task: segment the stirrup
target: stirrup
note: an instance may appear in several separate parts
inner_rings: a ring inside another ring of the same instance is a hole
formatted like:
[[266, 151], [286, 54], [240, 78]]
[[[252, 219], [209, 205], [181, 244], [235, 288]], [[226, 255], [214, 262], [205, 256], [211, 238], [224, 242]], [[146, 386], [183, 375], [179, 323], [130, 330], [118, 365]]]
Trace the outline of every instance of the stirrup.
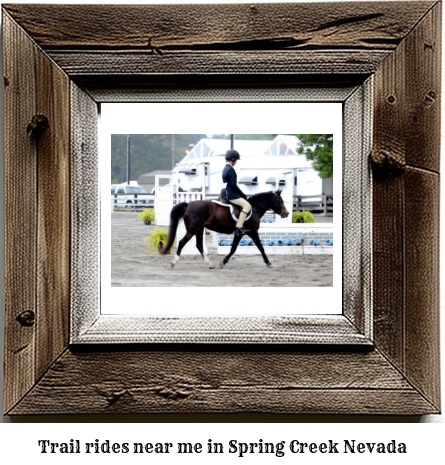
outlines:
[[236, 228], [235, 231], [235, 236], [242, 236], [244, 235], [251, 231], [249, 230], [248, 230], [243, 227], [239, 228]]

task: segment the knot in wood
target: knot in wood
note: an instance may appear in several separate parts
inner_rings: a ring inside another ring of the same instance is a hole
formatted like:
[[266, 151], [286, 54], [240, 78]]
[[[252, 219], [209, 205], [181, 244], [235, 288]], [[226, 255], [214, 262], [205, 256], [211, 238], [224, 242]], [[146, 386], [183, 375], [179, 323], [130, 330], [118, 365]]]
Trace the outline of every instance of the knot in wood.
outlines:
[[34, 115], [31, 120], [27, 127], [27, 134], [34, 140], [38, 141], [49, 126], [49, 122], [48, 118], [44, 115]]
[[183, 389], [176, 387], [162, 387], [155, 390], [155, 394], [165, 399], [173, 400], [184, 399], [190, 396], [192, 392], [187, 389]]
[[429, 90], [426, 95], [424, 100], [427, 105], [430, 105], [434, 103], [436, 99], [436, 94], [434, 90]]
[[131, 393], [127, 389], [123, 387], [103, 386], [99, 386], [95, 389], [101, 397], [102, 395], [110, 406], [117, 404], [120, 400], [127, 397], [131, 397]]
[[28, 310], [21, 313], [16, 317], [16, 321], [18, 321], [22, 326], [29, 327], [33, 326], [35, 322], [35, 314], [32, 310]]
[[371, 160], [373, 171], [375, 175], [398, 175], [403, 173], [405, 169], [406, 164], [404, 154], [397, 151], [397, 150], [379, 149], [371, 152]]
[[127, 394], [127, 392], [126, 390], [122, 390], [120, 391], [115, 391], [107, 394], [105, 397], [110, 406], [116, 404], [119, 400]]

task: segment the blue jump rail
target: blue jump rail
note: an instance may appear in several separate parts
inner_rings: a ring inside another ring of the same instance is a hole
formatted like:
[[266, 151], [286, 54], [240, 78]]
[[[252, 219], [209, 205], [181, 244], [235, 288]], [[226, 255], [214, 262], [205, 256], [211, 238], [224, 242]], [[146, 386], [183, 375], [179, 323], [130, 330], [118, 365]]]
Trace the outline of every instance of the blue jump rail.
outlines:
[[230, 246], [234, 243], [233, 242], [232, 240], [226, 240], [222, 239], [219, 241], [219, 245], [222, 246]]

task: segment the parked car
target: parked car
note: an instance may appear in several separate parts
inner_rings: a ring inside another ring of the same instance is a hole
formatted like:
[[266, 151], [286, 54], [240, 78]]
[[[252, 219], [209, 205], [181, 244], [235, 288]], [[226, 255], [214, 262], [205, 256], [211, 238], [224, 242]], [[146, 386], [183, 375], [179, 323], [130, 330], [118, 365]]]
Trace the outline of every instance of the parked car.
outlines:
[[[128, 183], [123, 183], [119, 184], [112, 184], [111, 187], [111, 194], [117, 193], [116, 192], [117, 188], [120, 186], [128, 186]], [[140, 187], [137, 182], [138, 181], [130, 181], [130, 186]]]
[[119, 185], [116, 194], [148, 194], [146, 190], [143, 188], [139, 186], [125, 185]]
[[122, 184], [117, 186], [117, 188], [112, 196], [112, 203], [116, 206], [120, 206], [124, 205], [127, 207], [135, 205], [145, 206], [149, 207], [154, 205], [154, 195], [150, 194], [143, 188], [139, 186], [135, 185]]

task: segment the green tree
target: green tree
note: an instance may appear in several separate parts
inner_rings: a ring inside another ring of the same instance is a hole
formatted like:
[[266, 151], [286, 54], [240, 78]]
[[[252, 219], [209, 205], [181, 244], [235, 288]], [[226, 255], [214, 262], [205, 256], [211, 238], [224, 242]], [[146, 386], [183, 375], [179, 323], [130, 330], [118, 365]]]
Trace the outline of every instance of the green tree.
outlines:
[[299, 147], [297, 148], [297, 152], [305, 155], [307, 159], [313, 161], [313, 167], [319, 174], [321, 178], [328, 178], [333, 176], [333, 134], [296, 134], [299, 141]]

